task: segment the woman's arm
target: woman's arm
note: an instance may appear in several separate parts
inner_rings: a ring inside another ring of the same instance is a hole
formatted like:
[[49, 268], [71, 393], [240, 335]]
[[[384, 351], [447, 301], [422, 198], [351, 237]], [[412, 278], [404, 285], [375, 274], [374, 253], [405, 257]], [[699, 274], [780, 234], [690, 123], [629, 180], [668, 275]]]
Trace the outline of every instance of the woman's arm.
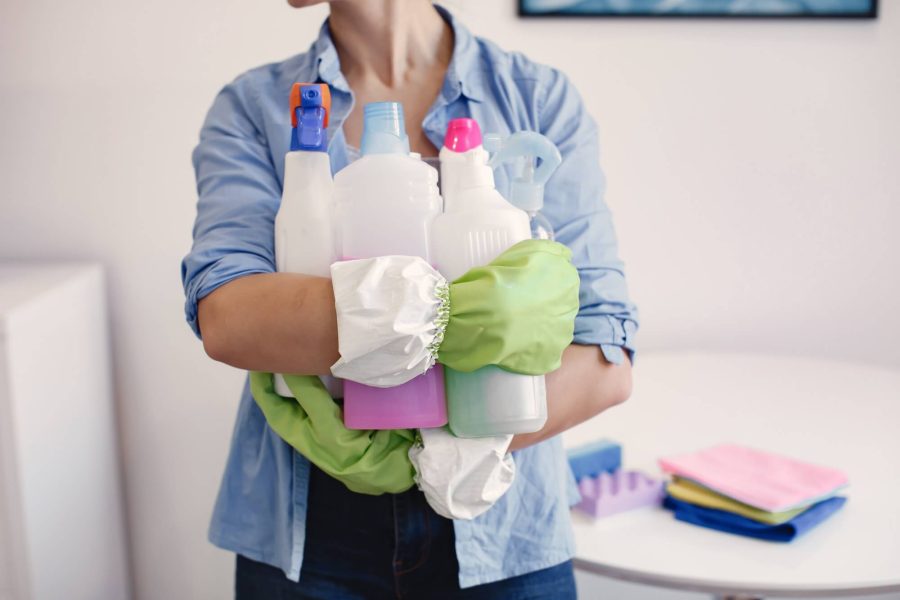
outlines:
[[[326, 374], [338, 358], [337, 329], [332, 285], [330, 279], [284, 273], [248, 275], [234, 280], [218, 288], [199, 302], [198, 317], [205, 351], [212, 358], [240, 369], [301, 374]], [[631, 392], [631, 363], [627, 359], [618, 365], [607, 362], [598, 346], [572, 344], [564, 351], [560, 368], [546, 376], [548, 411], [548, 421], [540, 431], [515, 436], [510, 449], [515, 450], [540, 442], [572, 427], [627, 399]]]
[[226, 86], [217, 96], [205, 120], [193, 158], [198, 190], [197, 217], [194, 224], [192, 249], [183, 259], [181, 272], [186, 294], [185, 311], [188, 323], [203, 341], [205, 350], [212, 358], [242, 369], [301, 374], [326, 374], [338, 355], [333, 293], [329, 279], [274, 272], [276, 267], [273, 229], [282, 191], [257, 96], [274, 93], [278, 86], [271, 72], [256, 69]]
[[331, 365], [339, 358], [334, 296], [330, 279], [286, 273], [266, 273], [243, 276], [223, 285], [198, 302], [198, 319], [205, 350], [210, 357], [240, 369], [293, 374], [329, 374]]
[[[247, 275], [225, 284], [200, 301], [198, 310], [205, 351], [212, 358], [240, 369], [303, 374], [327, 374], [338, 357], [336, 319], [332, 287], [330, 279], [283, 273]], [[540, 431], [515, 436], [510, 449], [515, 450], [537, 443], [574, 426], [627, 399], [631, 392], [631, 363], [627, 359], [618, 366], [606, 361], [599, 347], [572, 344], [564, 351], [560, 368], [546, 376], [548, 404], [548, 421]]]
[[627, 358], [618, 365], [607, 362], [598, 346], [572, 344], [564, 351], [561, 367], [546, 376], [548, 412], [548, 418], [544, 427], [537, 432], [514, 436], [510, 449], [515, 450], [540, 442], [564, 431], [628, 399], [632, 390], [631, 363]]

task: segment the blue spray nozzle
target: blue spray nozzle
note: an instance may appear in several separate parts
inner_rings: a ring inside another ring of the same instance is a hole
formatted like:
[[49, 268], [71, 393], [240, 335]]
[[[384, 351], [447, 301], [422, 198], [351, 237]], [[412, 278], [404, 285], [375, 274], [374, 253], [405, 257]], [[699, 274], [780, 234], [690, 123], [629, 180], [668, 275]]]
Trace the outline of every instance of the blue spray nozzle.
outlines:
[[331, 106], [330, 88], [325, 84], [295, 83], [291, 91], [291, 116], [292, 122], [291, 151], [327, 151], [327, 137], [326, 132]]
[[521, 172], [515, 176], [511, 183], [509, 201], [514, 205], [526, 211], [539, 211], [543, 205], [544, 186], [563, 159], [557, 147], [546, 137], [535, 132], [524, 131], [511, 134], [505, 138], [498, 134], [485, 135], [483, 144], [486, 150], [493, 153], [488, 164], [494, 168], [505, 162], [517, 160], [523, 163]]
[[364, 108], [363, 132], [360, 150], [361, 155], [376, 154], [409, 154], [409, 143], [405, 128], [404, 114], [402, 104], [398, 102], [376, 102], [366, 104]]

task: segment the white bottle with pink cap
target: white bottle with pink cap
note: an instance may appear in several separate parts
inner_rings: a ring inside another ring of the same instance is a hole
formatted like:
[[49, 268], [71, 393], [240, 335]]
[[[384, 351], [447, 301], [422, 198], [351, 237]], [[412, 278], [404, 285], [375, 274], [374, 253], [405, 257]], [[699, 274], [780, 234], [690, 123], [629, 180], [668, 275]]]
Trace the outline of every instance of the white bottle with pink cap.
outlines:
[[[431, 258], [443, 276], [452, 282], [473, 267], [485, 265], [516, 243], [532, 237], [528, 213], [509, 203], [495, 188], [492, 168], [488, 164], [488, 154], [482, 145], [482, 136], [477, 122], [472, 119], [455, 119], [450, 122], [440, 154], [441, 176], [441, 191], [444, 201], [444, 212], [433, 220], [431, 231]], [[482, 437], [538, 431], [546, 421], [546, 395], [544, 377], [515, 374], [492, 365], [470, 373], [464, 373], [445, 368], [449, 426], [457, 437]]]

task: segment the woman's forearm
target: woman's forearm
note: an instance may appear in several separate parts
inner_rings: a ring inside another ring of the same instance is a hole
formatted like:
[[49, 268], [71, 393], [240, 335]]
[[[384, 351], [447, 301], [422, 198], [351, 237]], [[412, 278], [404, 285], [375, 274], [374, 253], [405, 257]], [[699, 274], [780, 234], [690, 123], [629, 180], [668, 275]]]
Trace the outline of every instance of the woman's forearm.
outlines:
[[227, 283], [200, 300], [198, 307], [198, 321], [206, 352], [214, 359], [241, 369], [294, 374], [327, 374], [339, 357], [334, 297], [331, 279], [286, 273], [246, 275]]
[[[214, 359], [240, 369], [297, 374], [327, 374], [339, 357], [334, 297], [330, 279], [286, 273], [248, 275], [229, 282], [202, 299], [198, 305], [198, 320], [206, 352]], [[606, 361], [599, 347], [572, 344], [564, 351], [560, 368], [546, 376], [548, 412], [547, 424], [538, 432], [516, 435], [511, 445], [513, 450], [534, 444], [568, 429], [627, 399], [631, 392], [631, 365], [629, 361], [617, 366]]]
[[516, 450], [537, 443], [564, 431], [596, 415], [610, 407], [622, 403], [631, 395], [631, 362], [627, 359], [619, 366], [606, 361], [599, 347], [572, 344], [564, 351], [561, 368], [546, 375], [548, 416], [545, 426], [538, 432], [515, 435], [509, 449]]

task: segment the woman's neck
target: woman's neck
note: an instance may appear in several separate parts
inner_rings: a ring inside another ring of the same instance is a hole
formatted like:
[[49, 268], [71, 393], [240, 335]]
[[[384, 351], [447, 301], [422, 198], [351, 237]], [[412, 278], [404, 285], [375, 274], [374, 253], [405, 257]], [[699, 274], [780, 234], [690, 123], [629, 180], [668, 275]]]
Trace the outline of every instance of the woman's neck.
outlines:
[[423, 70], [446, 69], [452, 55], [452, 31], [428, 0], [344, 0], [331, 3], [330, 27], [343, 72], [349, 81], [384, 88], [401, 88]]

